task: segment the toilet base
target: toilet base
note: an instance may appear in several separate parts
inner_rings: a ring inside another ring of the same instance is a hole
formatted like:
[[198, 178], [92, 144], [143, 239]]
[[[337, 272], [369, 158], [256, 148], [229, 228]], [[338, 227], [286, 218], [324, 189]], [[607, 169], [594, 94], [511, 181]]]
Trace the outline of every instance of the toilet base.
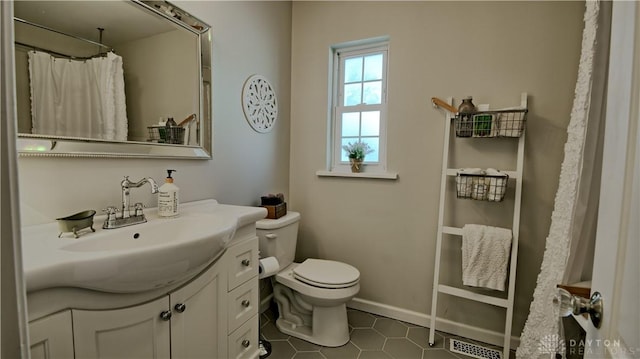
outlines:
[[349, 342], [350, 338], [349, 333], [346, 304], [340, 304], [340, 305], [328, 307], [314, 307], [312, 317], [312, 326], [304, 325], [297, 325], [287, 321], [280, 316], [276, 321], [276, 325], [279, 330], [284, 333], [307, 341], [321, 346], [330, 347], [336, 347], [341, 346]]

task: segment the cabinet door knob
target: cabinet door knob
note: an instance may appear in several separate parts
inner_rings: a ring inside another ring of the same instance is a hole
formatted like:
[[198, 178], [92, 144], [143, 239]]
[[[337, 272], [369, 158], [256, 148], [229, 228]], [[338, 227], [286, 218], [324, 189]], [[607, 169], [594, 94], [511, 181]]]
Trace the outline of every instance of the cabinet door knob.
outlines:
[[160, 318], [164, 321], [169, 321], [172, 315], [172, 312], [169, 310], [165, 310], [167, 311], [162, 311], [160, 314]]
[[242, 301], [241, 304], [244, 307], [249, 307], [250, 305], [250, 301], [246, 299]]
[[251, 263], [249, 259], [243, 259], [241, 262], [242, 265], [246, 267], [248, 267], [250, 264]]
[[179, 303], [175, 305], [174, 308], [178, 313], [183, 313], [186, 309], [186, 305], [183, 303]]
[[248, 348], [250, 345], [250, 341], [246, 339], [244, 339], [241, 343], [243, 347]]

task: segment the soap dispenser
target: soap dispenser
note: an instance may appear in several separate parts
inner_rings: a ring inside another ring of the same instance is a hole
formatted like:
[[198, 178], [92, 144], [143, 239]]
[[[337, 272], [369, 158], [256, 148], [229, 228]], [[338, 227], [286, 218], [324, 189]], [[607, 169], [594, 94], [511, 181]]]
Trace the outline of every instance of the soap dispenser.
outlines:
[[178, 208], [179, 200], [178, 195], [179, 189], [173, 182], [172, 173], [177, 171], [169, 168], [167, 171], [168, 175], [165, 180], [165, 183], [159, 188], [158, 197], [158, 215], [162, 217], [172, 217], [178, 215]]

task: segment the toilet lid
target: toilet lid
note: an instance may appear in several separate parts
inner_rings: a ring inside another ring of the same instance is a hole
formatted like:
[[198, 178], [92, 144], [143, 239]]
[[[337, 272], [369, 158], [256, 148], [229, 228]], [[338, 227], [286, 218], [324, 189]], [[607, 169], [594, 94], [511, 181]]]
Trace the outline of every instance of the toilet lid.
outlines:
[[312, 259], [307, 259], [293, 269], [294, 278], [310, 285], [325, 288], [342, 288], [349, 287], [356, 284], [359, 280], [360, 273], [357, 269], [350, 265], [340, 262], [328, 260]]

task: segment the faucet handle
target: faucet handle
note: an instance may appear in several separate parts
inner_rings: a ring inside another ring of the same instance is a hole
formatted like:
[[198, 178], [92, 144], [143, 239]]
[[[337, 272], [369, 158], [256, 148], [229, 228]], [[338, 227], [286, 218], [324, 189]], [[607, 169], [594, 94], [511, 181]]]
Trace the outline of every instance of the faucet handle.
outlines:
[[111, 219], [112, 216], [116, 217], [115, 216], [118, 211], [120, 210], [113, 206], [108, 206], [107, 208], [102, 210], [103, 212], [107, 213], [108, 218]]
[[107, 217], [102, 227], [106, 229], [110, 228], [114, 228], [114, 225], [117, 219], [117, 215], [116, 213], [120, 211], [116, 208], [117, 207], [112, 206], [110, 206], [105, 209], [101, 210], [106, 213], [107, 213]]
[[134, 204], [135, 214], [135, 216], [142, 216], [143, 214], [143, 208], [147, 208], [146, 207], [143, 203], [139, 202]]

